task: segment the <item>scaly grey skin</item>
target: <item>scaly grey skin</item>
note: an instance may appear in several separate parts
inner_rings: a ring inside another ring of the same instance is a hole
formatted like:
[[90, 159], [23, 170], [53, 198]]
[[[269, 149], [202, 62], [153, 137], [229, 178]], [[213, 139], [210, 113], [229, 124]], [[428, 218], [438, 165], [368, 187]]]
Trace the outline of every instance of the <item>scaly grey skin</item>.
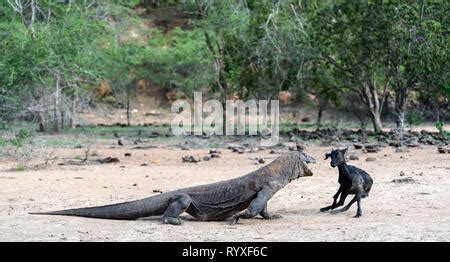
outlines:
[[273, 219], [281, 217], [268, 213], [267, 208], [267, 203], [274, 194], [292, 181], [304, 176], [314, 175], [304, 162], [311, 162], [311, 158], [300, 152], [291, 152], [279, 157], [269, 164], [244, 176], [220, 182], [180, 189], [139, 200], [109, 205], [65, 210], [31, 214], [76, 216], [109, 219], [133, 219], [158, 215], [163, 215], [163, 222], [167, 224], [179, 225], [183, 223], [179, 215], [186, 212], [197, 219], [203, 221], [220, 221], [232, 217], [230, 224], [236, 224], [240, 218], [245, 219], [254, 217], [259, 214], [265, 219]]
[[[357, 202], [357, 212], [355, 217], [359, 217], [362, 216], [361, 199], [368, 196], [372, 186], [373, 181], [369, 174], [363, 170], [354, 166], [347, 165], [345, 159], [347, 148], [342, 150], [332, 150], [332, 152], [325, 155], [327, 160], [330, 156], [331, 158], [330, 164], [333, 168], [338, 166], [339, 174], [338, 183], [339, 181], [340, 186], [333, 198], [333, 203], [329, 206], [320, 209], [321, 213], [343, 205], [347, 196], [351, 194], [355, 195], [353, 199], [344, 207], [340, 209], [332, 211], [333, 214], [346, 211], [350, 208], [353, 203]], [[339, 202], [337, 200], [340, 194]]]

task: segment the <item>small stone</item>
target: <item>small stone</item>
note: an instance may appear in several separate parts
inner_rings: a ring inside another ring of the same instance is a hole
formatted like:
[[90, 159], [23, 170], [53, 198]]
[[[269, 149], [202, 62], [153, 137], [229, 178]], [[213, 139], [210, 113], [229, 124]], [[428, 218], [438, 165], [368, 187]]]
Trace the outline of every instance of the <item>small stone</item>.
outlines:
[[350, 160], [359, 160], [359, 156], [356, 154], [351, 154], [349, 157]]
[[380, 150], [379, 149], [377, 145], [365, 145], [365, 148], [366, 152], [371, 153], [376, 153]]
[[450, 150], [447, 149], [443, 147], [438, 147], [438, 151], [439, 153], [444, 154], [448, 152], [450, 152]]
[[265, 163], [265, 160], [263, 158], [259, 158], [258, 161], [258, 163], [263, 164]]
[[367, 157], [365, 161], [369, 162], [374, 161], [376, 161], [376, 158], [372, 157]]
[[209, 161], [210, 159], [210, 157], [208, 156], [203, 156], [203, 161]]
[[136, 182], [135, 184], [131, 185], [133, 186], [137, 186]]
[[303, 117], [301, 120], [301, 122], [309, 122], [312, 120], [308, 117]]
[[131, 157], [131, 153], [125, 153], [124, 156], [127, 157]]
[[403, 147], [397, 147], [395, 150], [396, 153], [403, 153], [408, 152], [410, 151]]
[[392, 182], [395, 183], [415, 183], [416, 181], [410, 177], [406, 177], [406, 178], [397, 179], [393, 179]]
[[405, 173], [402, 171], [400, 171], [399, 175], [401, 176], [405, 176]]
[[220, 152], [215, 148], [211, 148], [213, 149], [210, 149], [209, 153], [212, 154], [220, 154]]
[[356, 143], [353, 145], [355, 149], [362, 149], [363, 148], [363, 144], [357, 143]]
[[200, 159], [195, 157], [191, 155], [187, 156], [183, 156], [182, 159], [183, 162], [194, 163], [200, 162]]

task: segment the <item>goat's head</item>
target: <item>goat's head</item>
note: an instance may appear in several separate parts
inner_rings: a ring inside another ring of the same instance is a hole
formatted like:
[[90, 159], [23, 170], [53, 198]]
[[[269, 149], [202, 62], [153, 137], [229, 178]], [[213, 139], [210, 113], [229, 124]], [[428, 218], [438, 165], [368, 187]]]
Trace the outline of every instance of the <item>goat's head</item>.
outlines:
[[335, 167], [345, 163], [345, 154], [348, 148], [344, 148], [346, 149], [338, 150], [340, 149], [332, 150], [331, 153], [326, 153], [325, 155], [325, 159], [328, 159], [330, 156], [331, 158], [330, 166]]

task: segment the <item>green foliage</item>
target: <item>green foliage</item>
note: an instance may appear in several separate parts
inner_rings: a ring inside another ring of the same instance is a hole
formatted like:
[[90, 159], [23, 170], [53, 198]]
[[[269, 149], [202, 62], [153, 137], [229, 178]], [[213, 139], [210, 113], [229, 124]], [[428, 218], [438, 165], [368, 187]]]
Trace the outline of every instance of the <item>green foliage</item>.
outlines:
[[421, 124], [422, 122], [423, 124], [423, 119], [419, 113], [412, 111], [409, 112], [408, 111], [405, 117], [408, 124], [411, 129], [412, 126], [416, 126]]
[[31, 131], [27, 129], [23, 128], [21, 128], [17, 134], [16, 133], [15, 137], [10, 140], [9, 143], [17, 148], [19, 148], [21, 147], [33, 137], [33, 135]]
[[204, 39], [203, 30], [195, 29], [186, 31], [176, 28], [166, 35], [164, 35], [158, 30], [152, 30], [148, 44], [147, 55], [144, 62], [145, 68], [145, 76], [158, 84], [162, 84], [172, 88], [176, 88], [185, 92], [188, 96], [192, 96], [194, 91], [210, 85], [213, 80], [212, 63], [206, 51], [206, 45]]
[[[395, 109], [400, 116], [410, 96], [435, 113], [438, 122], [447, 117], [450, 88], [448, 77], [448, 34], [450, 5], [448, 1], [324, 1], [288, 0], [282, 1], [260, 0], [225, 1], [197, 0], [146, 1], [142, 0], [84, 1], [54, 1], [46, 0], [32, 1], [41, 9], [33, 17], [30, 5], [22, 10], [16, 9], [15, 4], [31, 1], [0, 1], [0, 129], [19, 116], [57, 122], [57, 110], [63, 111], [71, 107], [70, 101], [90, 101], [92, 88], [101, 80], [108, 80], [114, 95], [103, 100], [116, 106], [122, 106], [125, 98], [128, 106], [136, 82], [141, 78], [169, 88], [181, 90], [188, 96], [199, 90], [227, 99], [237, 94], [241, 99], [254, 98], [274, 99], [282, 89], [294, 92], [305, 101], [311, 99], [321, 110], [326, 106], [343, 107], [347, 113], [357, 107], [351, 107], [357, 99], [365, 108], [356, 108], [363, 115], [381, 115], [382, 94], [386, 89], [395, 95]], [[170, 14], [174, 11], [182, 13], [186, 23], [181, 27], [162, 31], [156, 27], [146, 28], [148, 16], [138, 17], [136, 6], [148, 8], [147, 14], [156, 10]], [[131, 32], [138, 32], [139, 38], [127, 37]], [[410, 119], [415, 124], [414, 113], [409, 113]]]
[[439, 121], [435, 123], [435, 126], [437, 130], [438, 130], [440, 134], [444, 134], [444, 123], [443, 121]]

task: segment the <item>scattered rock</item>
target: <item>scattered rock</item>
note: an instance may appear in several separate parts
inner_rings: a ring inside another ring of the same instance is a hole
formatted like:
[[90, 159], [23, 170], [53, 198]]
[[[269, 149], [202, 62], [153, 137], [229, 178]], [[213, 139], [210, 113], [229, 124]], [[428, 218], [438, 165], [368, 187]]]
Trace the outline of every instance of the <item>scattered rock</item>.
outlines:
[[442, 154], [449, 153], [450, 153], [450, 149], [448, 148], [446, 148], [441, 146], [437, 148], [438, 152]]
[[183, 156], [182, 158], [183, 162], [194, 163], [200, 162], [200, 159], [195, 157], [191, 155], [187, 156]]
[[379, 135], [377, 139], [379, 143], [380, 142], [386, 142], [387, 138], [383, 135]]
[[97, 161], [102, 164], [109, 163], [116, 163], [121, 161], [117, 158], [113, 157], [105, 157], [107, 158], [99, 159]]
[[215, 148], [211, 148], [209, 152], [209, 154], [220, 154], [220, 152]]
[[369, 162], [374, 161], [376, 161], [376, 158], [372, 157], [367, 157], [365, 161]]
[[131, 153], [125, 153], [124, 156], [127, 157], [131, 157]]
[[365, 146], [362, 145], [364, 144], [357, 143], [353, 144], [354, 148], [357, 149], [361, 149]]
[[352, 154], [349, 156], [349, 160], [359, 160], [359, 156], [356, 154]]
[[416, 182], [413, 178], [409, 177], [404, 177], [406, 178], [394, 179], [393, 178], [392, 183], [414, 183]]
[[419, 147], [420, 145], [418, 141], [418, 138], [417, 137], [413, 137], [411, 138], [407, 140], [406, 140], [404, 144], [408, 147]]
[[148, 166], [148, 164], [146, 163], [144, 163], [139, 166]]
[[395, 150], [396, 153], [403, 153], [408, 152], [410, 151], [403, 147], [397, 147]]
[[379, 146], [377, 145], [365, 145], [365, 147], [364, 147], [366, 151], [366, 152], [371, 153], [377, 153], [379, 150]]
[[282, 154], [283, 152], [279, 150], [274, 149], [269, 152], [271, 154]]
[[308, 117], [303, 117], [301, 120], [301, 122], [309, 122], [312, 120]]
[[402, 171], [400, 171], [399, 175], [401, 176], [405, 176], [405, 173]]
[[131, 186], [137, 186], [137, 183], [135, 183]]
[[203, 156], [202, 160], [203, 158], [203, 161], [209, 161], [210, 159], [210, 157], [208, 156]]
[[259, 158], [258, 161], [258, 163], [263, 164], [265, 163], [265, 160], [263, 158]]
[[397, 141], [391, 141], [387, 144], [390, 146], [395, 147], [401, 147], [402, 143], [401, 145], [401, 142]]
[[158, 189], [155, 189], [151, 191], [154, 193], [158, 193], [162, 194], [164, 192]]
[[306, 148], [305, 144], [302, 143], [298, 141], [296, 141], [296, 150], [299, 151], [304, 151]]

